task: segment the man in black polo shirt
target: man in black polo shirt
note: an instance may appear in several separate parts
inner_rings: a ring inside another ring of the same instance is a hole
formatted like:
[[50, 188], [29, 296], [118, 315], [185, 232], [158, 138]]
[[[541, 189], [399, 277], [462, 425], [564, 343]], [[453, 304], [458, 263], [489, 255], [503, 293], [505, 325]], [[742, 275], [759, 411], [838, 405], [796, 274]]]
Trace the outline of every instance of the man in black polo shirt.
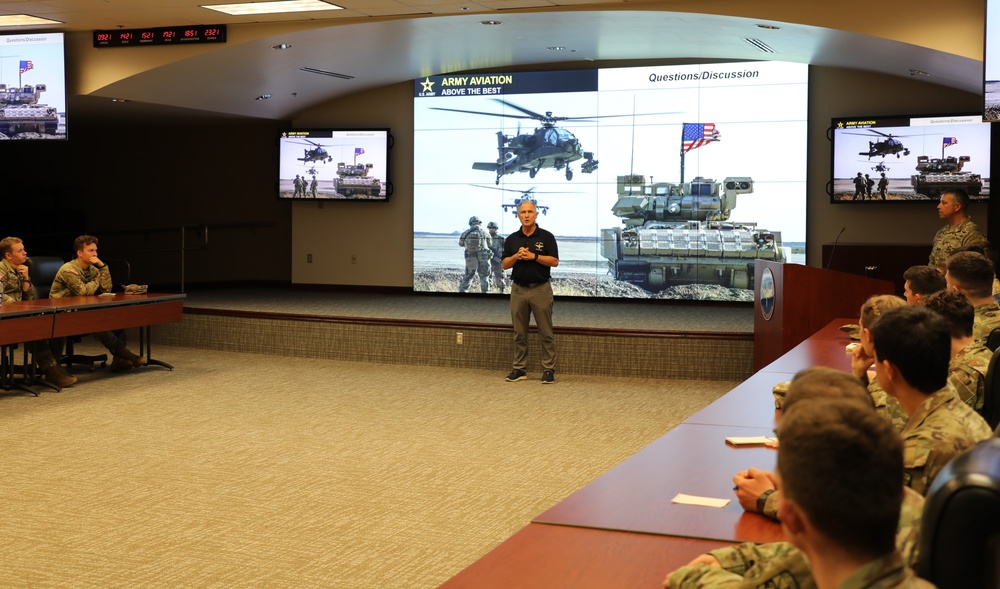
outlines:
[[554, 367], [556, 351], [552, 319], [553, 293], [550, 282], [550, 268], [559, 264], [557, 244], [554, 235], [536, 225], [537, 209], [532, 201], [525, 199], [518, 206], [518, 217], [522, 225], [521, 229], [511, 234], [504, 241], [502, 265], [503, 270], [512, 269], [511, 312], [514, 333], [515, 353], [512, 372], [505, 379], [510, 382], [526, 379], [527, 342], [529, 319], [533, 313], [540, 336], [543, 351], [542, 360], [543, 372], [541, 382], [546, 385], [554, 382]]

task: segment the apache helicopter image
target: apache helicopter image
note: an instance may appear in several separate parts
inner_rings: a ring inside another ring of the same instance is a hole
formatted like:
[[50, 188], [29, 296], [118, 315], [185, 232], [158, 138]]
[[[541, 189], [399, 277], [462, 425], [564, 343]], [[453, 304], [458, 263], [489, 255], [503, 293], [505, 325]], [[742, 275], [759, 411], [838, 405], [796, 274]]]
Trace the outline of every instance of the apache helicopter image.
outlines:
[[325, 146], [315, 142], [305, 139], [306, 143], [295, 142], [304, 145], [308, 144], [312, 146], [312, 148], [304, 148], [304, 156], [301, 158], [297, 158], [297, 160], [305, 163], [315, 162], [324, 163], [332, 162], [332, 158], [324, 148]]
[[877, 136], [884, 137], [884, 140], [869, 141], [869, 147], [867, 152], [859, 152], [859, 155], [867, 156], [869, 158], [879, 156], [883, 158], [888, 155], [895, 155], [899, 159], [901, 151], [903, 155], [910, 155], [910, 150], [903, 145], [896, 137], [905, 137], [907, 136], [883, 133], [874, 129], [868, 129], [869, 133], [849, 133], [845, 132], [844, 134], [868, 136], [873, 137]]
[[504, 203], [501, 205], [504, 212], [510, 211], [516, 216], [518, 212], [518, 208], [522, 202], [526, 200], [534, 204], [537, 211], [544, 215], [547, 214], [548, 206], [544, 205], [539, 205], [537, 199], [534, 195], [535, 194], [576, 193], [572, 191], [536, 191], [536, 187], [532, 187], [524, 190], [493, 187], [473, 184], [472, 186], [488, 189], [519, 193], [521, 195], [515, 198], [513, 203]]
[[[592, 121], [603, 116], [575, 117], [555, 116], [551, 111], [541, 114], [501, 99], [493, 99], [501, 104], [525, 114], [520, 115], [433, 107], [439, 110], [508, 118], [537, 120], [543, 125], [532, 132], [521, 133], [519, 127], [517, 135], [509, 136], [497, 131], [498, 157], [496, 162], [473, 162], [473, 169], [496, 172], [496, 185], [503, 175], [525, 172], [533, 179], [542, 168], [552, 168], [558, 171], [565, 169], [565, 178], [572, 181], [573, 173], [570, 163], [581, 159], [585, 160], [581, 167], [582, 172], [591, 173], [599, 167], [593, 152], [585, 152], [576, 136], [568, 130], [556, 125], [561, 121]], [[608, 115], [613, 116], [632, 116], [628, 115]]]
[[872, 170], [878, 173], [887, 172], [891, 169], [884, 164], [884, 161], [882, 161], [871, 167]]

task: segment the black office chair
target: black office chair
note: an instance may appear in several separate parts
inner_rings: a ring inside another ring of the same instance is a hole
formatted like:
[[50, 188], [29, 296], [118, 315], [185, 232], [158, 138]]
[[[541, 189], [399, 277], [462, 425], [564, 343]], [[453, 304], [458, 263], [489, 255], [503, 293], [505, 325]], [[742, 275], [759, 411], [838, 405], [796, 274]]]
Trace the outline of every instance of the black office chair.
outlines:
[[38, 299], [48, 298], [50, 289], [53, 281], [59, 269], [65, 262], [62, 258], [54, 256], [36, 256], [27, 258], [25, 264], [29, 269], [29, 273], [35, 293], [35, 298]]
[[985, 346], [992, 351], [996, 351], [1000, 346], [1000, 328], [995, 328], [991, 332], [987, 338]]
[[984, 387], [984, 401], [981, 413], [991, 428], [996, 429], [1000, 421], [1000, 348], [993, 353], [986, 375]]
[[928, 492], [921, 527], [921, 543], [917, 571], [920, 576], [935, 584], [938, 589], [995, 589], [1000, 586], [1000, 438], [990, 438], [950, 461], [935, 478]]

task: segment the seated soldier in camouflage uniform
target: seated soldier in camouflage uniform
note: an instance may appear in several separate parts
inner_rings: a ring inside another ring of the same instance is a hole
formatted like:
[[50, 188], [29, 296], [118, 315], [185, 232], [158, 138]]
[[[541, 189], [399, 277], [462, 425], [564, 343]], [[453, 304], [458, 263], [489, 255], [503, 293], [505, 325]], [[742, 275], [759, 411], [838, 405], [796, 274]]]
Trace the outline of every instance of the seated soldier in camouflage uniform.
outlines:
[[928, 296], [923, 306], [940, 314], [949, 323], [951, 330], [951, 358], [949, 364], [948, 385], [965, 403], [981, 414], [984, 400], [986, 374], [992, 357], [992, 352], [982, 345], [974, 341], [972, 335], [974, 319], [973, 307], [965, 296], [955, 291], [944, 291]]
[[926, 265], [918, 265], [909, 267], [903, 274], [904, 282], [904, 294], [907, 304], [914, 305], [920, 304], [926, 296], [945, 289], [946, 283], [944, 276], [937, 268]]
[[[16, 237], [7, 237], [0, 241], [0, 286], [2, 286], [2, 302], [6, 303], [37, 299], [37, 293], [31, 280], [28, 267], [25, 263], [28, 257], [23, 241]], [[47, 382], [60, 388], [71, 386], [78, 380], [58, 364], [56, 354], [61, 352], [62, 340], [39, 340], [27, 344], [32, 351], [34, 362]], [[59, 351], [54, 354], [53, 347]]]
[[[828, 369], [801, 372], [799, 387], [793, 385], [779, 427], [779, 471], [789, 497], [780, 502], [785, 532], [791, 542], [760, 544], [748, 543], [712, 551], [670, 574], [664, 584], [669, 589], [748, 587], [775, 589], [804, 589], [814, 587], [848, 586], [830, 578], [815, 544], [803, 541], [800, 514], [789, 508], [792, 503], [826, 512], [811, 523], [813, 532], [825, 528], [844, 543], [839, 546], [859, 559], [852, 580], [881, 578], [878, 583], [864, 587], [929, 587], [916, 581], [908, 568], [915, 560], [923, 498], [911, 492], [898, 493], [902, 462], [901, 442], [887, 423], [872, 414], [870, 397], [859, 383], [847, 375]], [[873, 536], [861, 542], [858, 537], [872, 532], [878, 537], [876, 550]], [[843, 464], [852, 464], [851, 474], [842, 477]], [[873, 549], [862, 557], [855, 549], [862, 546]], [[863, 445], [854, 445], [858, 434], [866, 439]], [[836, 550], [827, 556], [845, 557]], [[852, 466], [864, 462], [860, 472]], [[790, 453], [795, 464], [788, 469]]]
[[963, 293], [974, 307], [975, 315], [973, 338], [979, 343], [985, 344], [990, 332], [1000, 326], [1000, 306], [992, 298], [992, 284], [995, 277], [993, 263], [983, 255], [967, 251], [954, 254], [947, 261], [945, 276], [948, 289]]
[[882, 315], [893, 309], [905, 306], [904, 300], [892, 295], [876, 295], [868, 299], [861, 307], [859, 319], [859, 331], [860, 345], [853, 349], [851, 358], [852, 374], [864, 383], [873, 399], [877, 413], [889, 421], [897, 431], [902, 431], [908, 419], [896, 400], [889, 396], [879, 384], [877, 376], [870, 377], [869, 372], [874, 363], [874, 349], [871, 331]]
[[875, 369], [881, 385], [887, 393], [896, 399], [909, 419], [901, 434], [904, 441], [904, 484], [924, 495], [939, 470], [952, 458], [991, 436], [992, 431], [983, 418], [961, 400], [947, 385], [951, 345], [950, 327], [940, 315], [923, 307], [906, 306], [885, 313], [872, 330], [875, 355]]
[[[74, 248], [77, 255], [76, 259], [63, 265], [58, 271], [53, 281], [50, 292], [50, 298], [61, 298], [69, 296], [78, 296], [111, 293], [113, 285], [109, 269], [97, 256], [97, 237], [83, 235], [74, 240]], [[128, 349], [124, 330], [98, 332], [93, 334], [114, 357], [110, 367], [112, 371], [119, 372], [144, 365], [146, 359], [135, 354]]]

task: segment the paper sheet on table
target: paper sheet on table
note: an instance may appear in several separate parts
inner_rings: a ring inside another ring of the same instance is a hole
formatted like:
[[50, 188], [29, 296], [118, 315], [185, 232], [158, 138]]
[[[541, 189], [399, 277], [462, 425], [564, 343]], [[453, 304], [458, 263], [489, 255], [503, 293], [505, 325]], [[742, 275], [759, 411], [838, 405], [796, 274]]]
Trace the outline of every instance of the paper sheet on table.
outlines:
[[726, 506], [730, 503], [730, 499], [721, 499], [715, 498], [695, 496], [679, 493], [670, 502], [680, 504], [722, 508]]
[[738, 446], [749, 445], [763, 445], [768, 443], [777, 441], [777, 438], [770, 437], [761, 435], [763, 436], [733, 437], [726, 437], [725, 440], [727, 444]]

